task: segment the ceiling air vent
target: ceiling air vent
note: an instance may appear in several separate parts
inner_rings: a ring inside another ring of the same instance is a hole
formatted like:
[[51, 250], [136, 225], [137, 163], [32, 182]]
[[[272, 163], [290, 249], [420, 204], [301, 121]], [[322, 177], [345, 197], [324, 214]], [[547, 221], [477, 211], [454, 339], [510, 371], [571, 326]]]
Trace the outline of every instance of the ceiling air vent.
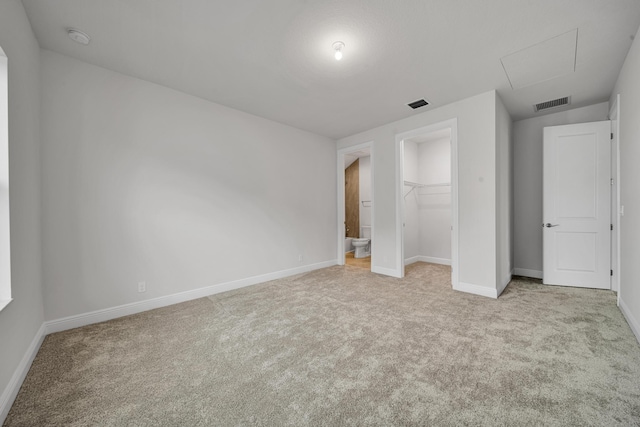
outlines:
[[537, 112], [548, 109], [562, 106], [570, 104], [571, 100], [570, 96], [565, 97], [540, 103], [534, 105], [534, 111]]
[[408, 106], [412, 108], [412, 109], [416, 109], [430, 104], [424, 99], [420, 99], [420, 100], [415, 101], [408, 104]]

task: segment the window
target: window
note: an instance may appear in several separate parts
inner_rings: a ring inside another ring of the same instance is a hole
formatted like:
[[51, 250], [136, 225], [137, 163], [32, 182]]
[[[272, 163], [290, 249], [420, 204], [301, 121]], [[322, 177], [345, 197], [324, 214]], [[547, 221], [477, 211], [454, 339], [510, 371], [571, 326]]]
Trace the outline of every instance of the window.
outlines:
[[10, 246], [9, 211], [9, 186], [8, 131], [8, 58], [0, 46], [0, 310], [6, 306], [11, 300]]

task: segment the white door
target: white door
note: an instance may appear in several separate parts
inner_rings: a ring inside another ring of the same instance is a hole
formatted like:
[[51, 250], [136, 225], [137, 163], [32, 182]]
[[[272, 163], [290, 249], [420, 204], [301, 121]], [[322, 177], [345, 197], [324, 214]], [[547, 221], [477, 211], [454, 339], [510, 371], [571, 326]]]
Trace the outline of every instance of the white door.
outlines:
[[610, 136], [611, 126], [609, 121], [597, 122], [544, 128], [543, 231], [543, 280], [544, 284], [610, 289], [610, 195], [611, 187]]

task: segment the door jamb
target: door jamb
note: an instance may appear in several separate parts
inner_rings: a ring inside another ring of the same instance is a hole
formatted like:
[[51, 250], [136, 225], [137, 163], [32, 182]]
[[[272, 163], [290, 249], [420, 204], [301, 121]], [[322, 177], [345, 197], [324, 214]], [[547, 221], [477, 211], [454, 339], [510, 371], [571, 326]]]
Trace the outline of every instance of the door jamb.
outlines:
[[[611, 289], [617, 292], [617, 300], [618, 306], [620, 299], [620, 275], [621, 271], [620, 260], [620, 240], [621, 232], [620, 209], [620, 94], [617, 94], [614, 102], [609, 111], [609, 119], [612, 124], [612, 132], [613, 136], [612, 143], [612, 147], [613, 153], [612, 160], [615, 164], [616, 177], [613, 177], [616, 191], [612, 191], [611, 212], [611, 217], [614, 228], [612, 237], [612, 241], [615, 246], [615, 250], [611, 249], [611, 267], [614, 272], [611, 282]], [[613, 127], [615, 122], [615, 128]]]

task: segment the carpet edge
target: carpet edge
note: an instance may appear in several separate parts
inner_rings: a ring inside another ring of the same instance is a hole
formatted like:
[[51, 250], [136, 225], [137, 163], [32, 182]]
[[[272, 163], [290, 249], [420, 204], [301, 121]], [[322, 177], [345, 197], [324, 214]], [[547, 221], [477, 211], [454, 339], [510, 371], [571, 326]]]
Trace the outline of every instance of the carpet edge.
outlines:
[[630, 328], [634, 334], [639, 344], [640, 344], [640, 323], [634, 318], [629, 309], [624, 302], [625, 301], [621, 298], [618, 306], [628, 324]]
[[270, 273], [218, 284], [150, 299], [138, 302], [130, 303], [57, 319], [45, 321], [46, 335], [113, 319], [167, 306], [237, 289], [291, 276], [337, 265], [337, 259]]

